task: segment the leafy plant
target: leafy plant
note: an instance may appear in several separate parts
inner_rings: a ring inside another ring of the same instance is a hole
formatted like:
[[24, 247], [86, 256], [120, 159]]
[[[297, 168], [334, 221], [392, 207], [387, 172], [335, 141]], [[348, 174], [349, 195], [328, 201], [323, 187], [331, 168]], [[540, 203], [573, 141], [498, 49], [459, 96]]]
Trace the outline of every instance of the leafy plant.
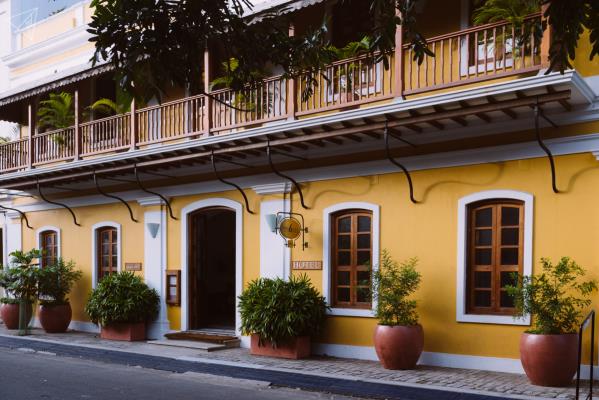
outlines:
[[409, 299], [409, 296], [417, 290], [421, 281], [421, 274], [416, 270], [417, 258], [412, 258], [400, 264], [394, 260], [386, 250], [383, 250], [382, 257], [378, 270], [373, 271], [373, 277], [372, 281], [373, 289], [373, 297], [376, 302], [375, 315], [378, 318], [381, 325], [398, 326], [396, 325], [410, 326], [418, 324], [418, 315], [416, 310], [417, 304], [416, 300]]
[[157, 292], [146, 285], [141, 278], [130, 272], [124, 271], [105, 276], [91, 293], [85, 307], [85, 311], [93, 323], [104, 326], [116, 323], [131, 323], [142, 322], [153, 319], [158, 315], [159, 297]]
[[554, 334], [575, 333], [582, 316], [582, 310], [591, 304], [589, 297], [591, 293], [597, 290], [597, 282], [593, 280], [580, 282], [579, 279], [585, 275], [585, 270], [569, 257], [562, 257], [558, 263], [554, 265], [548, 258], [541, 258], [543, 273], [531, 276], [525, 276], [519, 279], [517, 286], [507, 286], [507, 293], [514, 298], [517, 318], [529, 314], [533, 315], [533, 328], [526, 332], [540, 334]]
[[63, 305], [69, 302], [66, 297], [76, 281], [80, 279], [82, 275], [81, 270], [76, 270], [76, 264], [72, 261], [65, 262], [62, 258], [58, 258], [55, 264], [47, 266], [40, 270], [39, 275], [39, 296], [43, 305]]
[[59, 93], [50, 93], [48, 99], [40, 102], [40, 106], [37, 113], [38, 119], [38, 125], [40, 129], [45, 129], [50, 130], [67, 128], [74, 125], [75, 119], [73, 98], [72, 94], [65, 92]]
[[27, 252], [17, 251], [10, 253], [11, 259], [11, 266], [0, 271], [0, 286], [4, 288], [11, 297], [17, 300], [23, 300], [33, 303], [37, 297], [38, 292], [39, 270], [37, 261], [41, 256], [41, 251], [34, 249]]
[[274, 347], [294, 337], [315, 335], [321, 330], [325, 318], [327, 307], [325, 300], [319, 293], [305, 274], [298, 277], [291, 276], [289, 280], [260, 278], [252, 281], [239, 297], [239, 309], [241, 317], [241, 329], [244, 334], [257, 334], [260, 338], [260, 345], [269, 340]]
[[540, 5], [538, 0], [488, 0], [479, 2], [479, 6], [473, 11], [473, 21], [475, 25], [480, 25], [493, 22], [506, 21], [518, 27], [522, 26], [525, 17], [540, 10]]

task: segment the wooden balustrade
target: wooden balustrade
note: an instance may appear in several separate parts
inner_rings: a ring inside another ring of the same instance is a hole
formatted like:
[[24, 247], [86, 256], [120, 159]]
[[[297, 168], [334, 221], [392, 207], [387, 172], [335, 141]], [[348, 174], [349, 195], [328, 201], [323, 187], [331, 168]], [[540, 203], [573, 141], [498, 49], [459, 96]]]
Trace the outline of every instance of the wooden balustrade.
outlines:
[[81, 133], [81, 147], [82, 155], [91, 155], [128, 149], [130, 144], [130, 113], [118, 115], [100, 119], [80, 124], [79, 128]]
[[141, 109], [135, 111], [137, 122], [137, 145], [140, 145], [163, 142], [185, 137], [193, 136], [197, 136], [208, 131], [204, 126], [205, 100], [204, 96], [199, 95], [191, 97]]
[[387, 57], [389, 61], [389, 68], [385, 68], [383, 60], [376, 55], [366, 55], [333, 63], [323, 72], [315, 73], [311, 79], [308, 75], [301, 76], [298, 80], [297, 100], [299, 105], [297, 115], [302, 115], [384, 99], [392, 96], [394, 74], [392, 66], [394, 56], [390, 54]]
[[[400, 51], [395, 51], [387, 55], [388, 65], [377, 55], [365, 55], [333, 63], [323, 71], [314, 74], [312, 80], [304, 76], [291, 80], [276, 76], [241, 90], [225, 89], [140, 109], [132, 108], [133, 117], [128, 113], [79, 124], [74, 127], [36, 135], [31, 143], [27, 138], [0, 145], [0, 172], [14, 171], [37, 165], [126, 150], [186, 138], [197, 138], [283, 119], [299, 117], [383, 100], [396, 96], [400, 97], [493, 79], [538, 71], [547, 61], [548, 35], [542, 36], [540, 12], [526, 18], [522, 26], [518, 27], [506, 22], [488, 24], [429, 39], [428, 46], [435, 56], [425, 58], [421, 65], [413, 59], [413, 51], [409, 45], [401, 46], [401, 35], [397, 34]], [[33, 121], [30, 109], [30, 126]]]
[[68, 160], [74, 158], [75, 154], [75, 131], [74, 127], [70, 127], [40, 134], [33, 136], [33, 164], [36, 165]]
[[212, 131], [218, 131], [230, 129], [287, 118], [287, 92], [288, 88], [287, 80], [280, 76], [267, 79], [252, 87], [236, 91], [228, 89], [219, 90], [211, 93], [212, 103]]
[[494, 23], [470, 28], [454, 33], [428, 39], [428, 47], [435, 56], [425, 58], [422, 64], [413, 59], [413, 51], [409, 45], [404, 46], [403, 56], [404, 70], [404, 95], [412, 94], [450, 87], [539, 70], [542, 66], [541, 44], [542, 40], [541, 13], [528, 16], [519, 28], [507, 22]]
[[29, 139], [27, 138], [22, 139], [0, 144], [0, 171], [7, 172], [18, 170], [26, 168], [28, 164], [28, 153]]

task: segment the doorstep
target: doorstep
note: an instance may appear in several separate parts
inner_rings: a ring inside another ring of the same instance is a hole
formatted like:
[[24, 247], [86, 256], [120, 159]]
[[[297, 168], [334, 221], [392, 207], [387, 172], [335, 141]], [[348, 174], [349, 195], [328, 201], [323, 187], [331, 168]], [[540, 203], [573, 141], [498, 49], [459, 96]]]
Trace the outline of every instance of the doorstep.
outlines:
[[[194, 340], [179, 340], [166, 339], [162, 340], [155, 340], [147, 341], [147, 343], [151, 345], [162, 346], [167, 346], [184, 348], [198, 350], [204, 352], [209, 352], [231, 348], [235, 346], [227, 344], [220, 344], [209, 342]], [[236, 340], [236, 347], [239, 347], [239, 340]]]
[[[478, 394], [500, 398], [523, 399], [575, 399], [575, 387], [559, 388], [548, 388], [531, 385], [524, 375], [476, 370], [423, 366], [410, 371], [392, 371], [383, 369], [378, 362], [320, 356], [302, 360], [284, 360], [267, 357], [251, 356], [246, 348], [229, 348], [213, 352], [187, 347], [158, 345], [145, 342], [117, 342], [100, 339], [98, 334], [71, 331], [63, 334], [47, 334], [39, 329], [31, 329], [31, 336], [19, 337], [26, 340], [100, 349], [154, 356], [166, 357], [176, 360], [222, 366], [249, 368], [256, 370], [291, 373], [309, 376], [316, 376], [364, 382], [428, 389], [435, 389], [453, 392]], [[15, 337], [18, 331], [8, 331], [0, 324], [0, 336]], [[585, 393], [581, 398], [587, 397]]]

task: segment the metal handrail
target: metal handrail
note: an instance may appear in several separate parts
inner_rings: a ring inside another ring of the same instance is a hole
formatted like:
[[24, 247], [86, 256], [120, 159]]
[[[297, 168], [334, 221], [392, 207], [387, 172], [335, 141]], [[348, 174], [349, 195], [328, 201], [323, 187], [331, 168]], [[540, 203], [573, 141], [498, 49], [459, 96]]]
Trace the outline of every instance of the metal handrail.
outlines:
[[593, 373], [595, 333], [595, 311], [592, 309], [580, 325], [578, 335], [578, 352], [576, 382], [576, 400], [579, 400], [580, 390], [580, 377], [581, 373], [582, 351], [582, 338], [584, 330], [588, 327], [589, 323], [591, 324], [591, 332], [590, 355], [590, 360], [589, 393], [585, 399], [593, 399], [593, 381], [594, 377]]

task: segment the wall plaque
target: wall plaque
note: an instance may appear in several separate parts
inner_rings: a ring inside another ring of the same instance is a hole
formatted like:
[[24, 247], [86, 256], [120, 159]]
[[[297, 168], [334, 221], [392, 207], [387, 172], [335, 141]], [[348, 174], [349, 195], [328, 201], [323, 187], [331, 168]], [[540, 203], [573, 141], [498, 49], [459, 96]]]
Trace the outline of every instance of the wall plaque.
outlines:
[[297, 270], [322, 270], [322, 261], [293, 261], [292, 264], [292, 269]]
[[125, 270], [128, 271], [141, 271], [142, 269], [142, 263], [125, 263]]

